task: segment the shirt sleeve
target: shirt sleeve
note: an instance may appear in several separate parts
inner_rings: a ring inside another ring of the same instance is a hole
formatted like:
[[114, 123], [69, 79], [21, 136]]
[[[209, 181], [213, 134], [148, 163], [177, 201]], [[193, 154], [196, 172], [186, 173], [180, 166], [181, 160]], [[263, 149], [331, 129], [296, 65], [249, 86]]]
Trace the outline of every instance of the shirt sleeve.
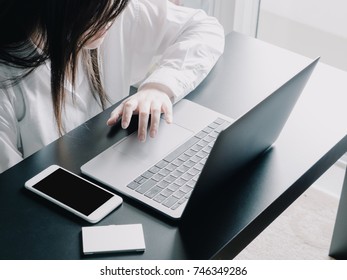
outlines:
[[222, 27], [214, 17], [207, 16], [204, 11], [175, 5], [165, 0], [139, 0], [137, 3], [136, 23], [134, 29], [134, 48], [133, 69], [134, 73], [132, 83], [139, 83], [139, 88], [149, 83], [161, 85], [169, 89], [169, 94], [173, 102], [177, 102], [196, 87], [207, 75], [213, 67], [224, 50], [224, 31]]
[[0, 90], [0, 173], [1, 173], [10, 167], [14, 165], [23, 159], [22, 155], [18, 148], [18, 144], [19, 134], [18, 125], [16, 115], [13, 107], [6, 93]]

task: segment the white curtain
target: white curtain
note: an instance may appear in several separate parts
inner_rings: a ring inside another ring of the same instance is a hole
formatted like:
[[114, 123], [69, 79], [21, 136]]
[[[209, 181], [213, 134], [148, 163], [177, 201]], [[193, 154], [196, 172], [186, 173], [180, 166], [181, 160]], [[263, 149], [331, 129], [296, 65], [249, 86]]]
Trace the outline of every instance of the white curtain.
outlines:
[[256, 36], [257, 30], [258, 20], [258, 16], [260, 4], [260, 0], [168, 0], [176, 4], [193, 8], [203, 9], [208, 15], [215, 16], [220, 22], [223, 26], [226, 34], [234, 30], [251, 36]]

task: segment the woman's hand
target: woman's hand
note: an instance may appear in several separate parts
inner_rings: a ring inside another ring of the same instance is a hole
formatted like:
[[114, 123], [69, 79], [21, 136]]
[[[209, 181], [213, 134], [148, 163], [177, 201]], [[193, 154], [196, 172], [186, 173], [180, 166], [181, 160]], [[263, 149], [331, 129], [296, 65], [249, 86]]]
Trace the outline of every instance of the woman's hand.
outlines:
[[112, 112], [107, 124], [108, 125], [114, 125], [120, 118], [122, 119], [121, 124], [124, 129], [128, 127], [133, 114], [139, 114], [138, 134], [138, 138], [142, 143], [146, 140], [149, 115], [151, 115], [150, 128], [149, 132], [151, 137], [155, 137], [158, 131], [161, 113], [163, 113], [167, 123], [172, 123], [172, 103], [167, 93], [159, 89], [151, 87], [144, 87], [135, 94], [131, 96], [124, 101]]

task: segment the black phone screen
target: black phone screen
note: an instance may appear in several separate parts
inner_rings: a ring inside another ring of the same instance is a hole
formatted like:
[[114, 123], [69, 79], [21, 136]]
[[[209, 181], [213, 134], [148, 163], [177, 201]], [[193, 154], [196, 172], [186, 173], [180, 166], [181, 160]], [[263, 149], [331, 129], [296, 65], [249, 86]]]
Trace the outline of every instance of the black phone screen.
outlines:
[[89, 215], [113, 196], [113, 194], [106, 191], [60, 168], [55, 171], [34, 185], [33, 188], [34, 188], [62, 203], [87, 216]]

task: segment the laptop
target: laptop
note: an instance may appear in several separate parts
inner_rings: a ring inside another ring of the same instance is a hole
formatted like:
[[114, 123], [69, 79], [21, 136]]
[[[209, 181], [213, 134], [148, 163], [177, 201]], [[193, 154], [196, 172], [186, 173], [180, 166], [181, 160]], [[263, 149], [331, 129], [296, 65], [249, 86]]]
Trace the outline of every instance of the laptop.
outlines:
[[235, 121], [224, 115], [193, 102], [183, 99], [174, 106], [174, 123], [168, 124], [162, 119], [158, 135], [154, 138], [148, 138], [145, 143], [139, 142], [135, 132], [116, 143], [80, 167], [82, 173], [104, 184], [129, 197], [133, 198], [175, 220], [181, 219], [187, 204], [192, 203], [195, 197], [199, 198], [201, 193], [207, 192], [206, 182], [212, 182], [219, 177], [235, 173], [272, 146], [279, 135], [319, 59], [317, 58], [279, 88], [245, 114]]

